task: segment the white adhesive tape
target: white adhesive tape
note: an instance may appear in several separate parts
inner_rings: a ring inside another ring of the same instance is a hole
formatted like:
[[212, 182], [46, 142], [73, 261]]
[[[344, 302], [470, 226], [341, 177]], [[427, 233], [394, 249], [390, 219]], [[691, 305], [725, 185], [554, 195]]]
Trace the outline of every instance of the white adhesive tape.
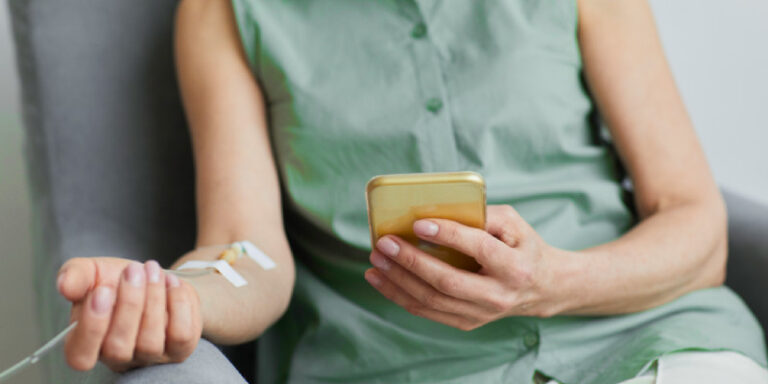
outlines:
[[246, 240], [238, 242], [244, 250], [246, 254], [263, 268], [263, 269], [268, 270], [272, 269], [276, 267], [276, 263], [257, 247], [251, 242]]
[[215, 269], [231, 283], [236, 287], [240, 287], [246, 285], [247, 281], [224, 260], [208, 261], [192, 260], [184, 263], [184, 264], [177, 268], [177, 270], [190, 269], [207, 269], [211, 268]]

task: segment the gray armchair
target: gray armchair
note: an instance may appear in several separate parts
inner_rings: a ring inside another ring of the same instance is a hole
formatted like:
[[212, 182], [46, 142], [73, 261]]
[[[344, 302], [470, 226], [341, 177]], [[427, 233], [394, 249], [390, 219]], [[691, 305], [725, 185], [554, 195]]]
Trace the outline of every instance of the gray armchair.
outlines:
[[[98, 0], [9, 0], [22, 85], [26, 136], [26, 153], [29, 166], [37, 244], [34, 262], [39, 278], [37, 282], [37, 308], [43, 324], [43, 337], [50, 337], [67, 323], [68, 305], [55, 293], [54, 278], [58, 267], [68, 258], [84, 255], [111, 255], [142, 260], [153, 258], [167, 266], [178, 256], [193, 246], [195, 235], [193, 168], [189, 139], [176, 85], [172, 54], [172, 16], [177, 0], [102, 1]], [[762, 322], [768, 329], [768, 281], [763, 277], [768, 270], [768, 208], [726, 192], [730, 213], [731, 257], [729, 263], [728, 284], [742, 296]], [[251, 379], [255, 365], [254, 346], [251, 342], [229, 355], [247, 379]], [[60, 355], [49, 358], [49, 382], [70, 382], [63, 375], [65, 363]]]

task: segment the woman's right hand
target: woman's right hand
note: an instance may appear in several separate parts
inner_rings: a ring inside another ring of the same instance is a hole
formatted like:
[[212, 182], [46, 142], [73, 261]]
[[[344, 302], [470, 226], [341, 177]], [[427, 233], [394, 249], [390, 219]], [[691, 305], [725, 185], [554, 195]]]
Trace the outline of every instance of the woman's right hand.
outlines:
[[154, 364], [183, 361], [193, 352], [202, 333], [202, 321], [199, 296], [193, 286], [171, 274], [165, 274], [158, 263], [152, 260], [143, 264], [127, 259], [99, 257], [70, 259], [60, 269], [57, 281], [57, 289], [72, 305], [70, 322], [78, 320], [78, 324], [66, 339], [65, 348], [66, 360], [73, 369], [84, 371], [93, 368], [99, 359], [114, 371], [120, 372], [136, 367]]

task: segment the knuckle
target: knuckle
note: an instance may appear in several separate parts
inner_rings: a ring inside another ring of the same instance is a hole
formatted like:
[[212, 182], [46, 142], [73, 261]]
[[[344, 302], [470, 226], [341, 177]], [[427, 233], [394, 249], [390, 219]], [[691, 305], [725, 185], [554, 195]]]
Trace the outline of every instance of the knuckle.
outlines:
[[478, 328], [479, 324], [470, 321], [466, 321], [459, 324], [457, 328], [463, 331], [469, 332], [477, 328]]
[[391, 284], [388, 280], [384, 279], [385, 280], [382, 280], [380, 285], [376, 287], [380, 294], [389, 299], [393, 301], [395, 301], [396, 297], [392, 289]]
[[83, 334], [85, 338], [93, 340], [97, 340], [101, 339], [104, 335], [104, 331], [103, 327], [98, 324], [87, 323], [89, 324], [83, 324], [84, 328], [83, 329]]
[[510, 228], [504, 227], [499, 235], [499, 239], [508, 246], [512, 248], [517, 248], [519, 244], [517, 237], [513, 231]]
[[106, 340], [102, 348], [101, 355], [107, 360], [120, 363], [125, 363], [130, 362], [133, 358], [133, 353], [132, 346], [120, 339], [116, 338], [111, 338]]
[[445, 225], [445, 240], [446, 240], [451, 243], [456, 243], [454, 242], [460, 241], [459, 240], [461, 236], [458, 230], [458, 227], [454, 225]]
[[185, 344], [193, 340], [194, 336], [191, 327], [170, 327], [168, 334], [168, 341], [174, 344], [181, 345]]
[[102, 362], [112, 371], [116, 373], [122, 373], [128, 370], [130, 368], [127, 364], [108, 361], [107, 362], [106, 360]]
[[143, 310], [144, 304], [144, 297], [136, 292], [130, 292], [130, 294], [124, 294], [119, 297], [119, 304], [120, 306], [132, 311], [138, 311]]
[[418, 304], [412, 303], [410, 303], [403, 306], [405, 310], [413, 315], [421, 317], [424, 313], [424, 310], [422, 306]]
[[140, 360], [150, 362], [159, 361], [162, 356], [164, 351], [162, 347], [159, 348], [155, 347], [144, 347], [146, 348], [136, 350], [135, 356], [139, 358]]
[[190, 301], [190, 302], [197, 296], [197, 292], [193, 286], [192, 285], [182, 281], [181, 288], [182, 286], [182, 294], [185, 300]]
[[517, 212], [516, 211], [512, 206], [508, 204], [504, 204], [499, 207], [500, 212], [505, 216], [509, 217], [513, 217], [516, 216]]
[[175, 308], [185, 308], [191, 306], [193, 302], [191, 298], [189, 293], [183, 289], [176, 289], [174, 293], [174, 291], [169, 292], [166, 300], [168, 305]]
[[536, 309], [533, 315], [536, 317], [543, 318], [550, 318], [556, 315], [556, 311], [555, 311], [551, 308], [540, 308]]
[[489, 220], [493, 220], [496, 221], [504, 216], [504, 210], [502, 205], [495, 205], [491, 206], [487, 206], [487, 215]]
[[497, 314], [483, 314], [477, 317], [477, 321], [481, 323], [482, 324], [486, 324], [494, 321], [500, 318], [501, 317]]
[[73, 369], [79, 371], [86, 371], [91, 369], [95, 364], [95, 360], [81, 354], [69, 353], [66, 357], [67, 364]]
[[496, 239], [491, 236], [484, 236], [479, 245], [479, 251], [480, 255], [490, 255], [495, 251], [496, 247]]
[[424, 306], [437, 309], [440, 305], [440, 297], [438, 293], [433, 291], [428, 291], [421, 296], [421, 302]]
[[534, 274], [532, 270], [529, 266], [520, 264], [513, 272], [513, 276], [517, 286], [529, 286], [533, 285], [534, 279]]
[[181, 292], [176, 292], [176, 294], [168, 296], [167, 300], [167, 304], [170, 308], [174, 309], [179, 308], [184, 308], [189, 305], [189, 301], [185, 298]]
[[512, 305], [511, 301], [508, 297], [499, 295], [498, 296], [494, 296], [488, 299], [488, 304], [493, 311], [498, 312], [504, 312], [508, 310]]
[[164, 346], [162, 340], [158, 338], [143, 337], [139, 341], [136, 346], [135, 352], [137, 356], [140, 356], [145, 359], [150, 358], [157, 358], [163, 355], [164, 350]]
[[461, 279], [457, 276], [451, 275], [447, 275], [440, 278], [437, 282], [436, 287], [440, 291], [447, 294], [451, 295], [456, 292], [461, 283]]
[[401, 251], [399, 256], [401, 259], [404, 267], [409, 270], [412, 270], [418, 266], [417, 257], [406, 247]]

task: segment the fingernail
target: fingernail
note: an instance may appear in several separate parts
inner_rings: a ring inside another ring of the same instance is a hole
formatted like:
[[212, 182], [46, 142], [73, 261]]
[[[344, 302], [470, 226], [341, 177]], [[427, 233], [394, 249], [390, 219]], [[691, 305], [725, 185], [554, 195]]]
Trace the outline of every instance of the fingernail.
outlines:
[[62, 291], [62, 287], [64, 283], [66, 274], [66, 272], [62, 272], [58, 277], [56, 283], [57, 289], [60, 293]]
[[168, 287], [177, 287], [181, 284], [177, 276], [171, 273], [167, 273], [169, 274], [166, 274], [166, 283]]
[[380, 286], [381, 284], [381, 280], [376, 274], [372, 272], [369, 272], [364, 275], [366, 280], [371, 284], [375, 286]]
[[431, 221], [425, 220], [419, 220], [414, 223], [414, 228], [413, 226], [414, 231], [417, 235], [430, 236], [435, 236], [438, 232], [439, 229], [438, 225]]
[[391, 268], [391, 262], [377, 253], [373, 253], [371, 257], [372, 264], [376, 267], [382, 270], [387, 271]]
[[115, 297], [112, 289], [106, 286], [101, 286], [96, 288], [92, 302], [92, 309], [98, 314], [104, 314], [109, 312], [113, 306]]
[[136, 262], [131, 262], [125, 270], [124, 275], [125, 280], [130, 284], [136, 287], [140, 287], [144, 282], [145, 278], [144, 269], [140, 263]]
[[376, 246], [383, 253], [388, 256], [393, 257], [397, 256], [399, 251], [399, 247], [397, 243], [390, 239], [386, 237], [379, 239]]
[[147, 276], [150, 283], [159, 283], [162, 271], [162, 270], [158, 262], [154, 260], [150, 260], [146, 262], [145, 267]]

